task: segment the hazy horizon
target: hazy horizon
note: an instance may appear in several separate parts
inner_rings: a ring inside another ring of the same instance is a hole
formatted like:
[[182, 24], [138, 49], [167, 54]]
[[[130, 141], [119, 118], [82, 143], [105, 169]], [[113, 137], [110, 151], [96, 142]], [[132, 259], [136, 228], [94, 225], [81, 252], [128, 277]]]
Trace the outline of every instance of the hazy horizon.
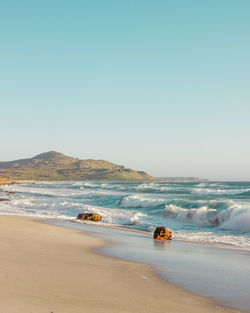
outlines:
[[19, 1], [15, 0], [10, 3], [4, 2], [0, 4], [1, 17], [0, 21], [1, 29], [0, 72], [1, 86], [0, 102], [1, 162], [31, 157], [40, 153], [52, 150], [83, 159], [103, 159], [138, 170], [143, 170], [154, 176], [194, 176], [213, 180], [250, 181], [250, 147], [249, 143], [250, 121], [250, 2], [245, 0], [237, 2], [229, 0], [202, 2], [197, 0], [183, 1], [160, 0], [156, 2], [141, 0], [121, 2], [113, 1], [53, 1], [33, 2], [29, 0]]

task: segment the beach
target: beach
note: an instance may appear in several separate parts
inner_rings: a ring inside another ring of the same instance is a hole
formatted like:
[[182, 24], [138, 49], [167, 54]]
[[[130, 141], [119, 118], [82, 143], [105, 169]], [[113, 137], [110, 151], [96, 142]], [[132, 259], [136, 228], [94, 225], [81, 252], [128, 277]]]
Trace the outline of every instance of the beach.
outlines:
[[0, 313], [250, 313], [250, 147], [249, 143], [250, 123], [249, 71], [250, 59], [250, 1], [64, 1], [46, 1], [0, 1], [2, 33], [1, 40], [1, 73], [2, 91], [0, 95], [1, 110], [0, 127], [2, 136], [0, 162]]
[[70, 312], [74, 313], [83, 312], [93, 313], [118, 312], [166, 312], [178, 313], [213, 312], [244, 312], [239, 310], [220, 307], [210, 299], [198, 296], [167, 283], [161, 279], [154, 269], [147, 265], [113, 258], [98, 254], [94, 250], [108, 244], [105, 240], [90, 236], [85, 232], [41, 223], [38, 219], [9, 216], [0, 216], [0, 252], [1, 256], [0, 263], [0, 294], [1, 312], [10, 313], [45, 312], [62, 313]]

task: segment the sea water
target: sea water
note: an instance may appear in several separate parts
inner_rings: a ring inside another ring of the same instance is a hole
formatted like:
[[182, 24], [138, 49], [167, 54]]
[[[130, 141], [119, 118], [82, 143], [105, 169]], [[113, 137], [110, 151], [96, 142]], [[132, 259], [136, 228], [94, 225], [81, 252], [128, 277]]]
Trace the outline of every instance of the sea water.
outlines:
[[[102, 225], [117, 225], [152, 232], [156, 226], [163, 225], [173, 230], [173, 238], [196, 242], [205, 242], [211, 244], [221, 244], [244, 249], [250, 249], [250, 182], [207, 182], [203, 183], [153, 182], [102, 182], [87, 181], [83, 182], [49, 182], [3, 186], [0, 194], [0, 198], [8, 198], [12, 201], [0, 201], [0, 214], [31, 216], [45, 218], [51, 218], [63, 221], [76, 221], [77, 214], [81, 212], [96, 212], [103, 216]], [[14, 194], [7, 195], [6, 191], [13, 191]]]

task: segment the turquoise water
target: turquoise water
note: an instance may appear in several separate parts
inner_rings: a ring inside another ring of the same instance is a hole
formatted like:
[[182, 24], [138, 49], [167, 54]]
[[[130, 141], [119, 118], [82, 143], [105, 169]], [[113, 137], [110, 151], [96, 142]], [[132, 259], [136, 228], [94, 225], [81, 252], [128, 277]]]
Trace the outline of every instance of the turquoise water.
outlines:
[[157, 225], [164, 225], [173, 230], [173, 237], [190, 241], [201, 241], [213, 244], [225, 244], [246, 249], [250, 249], [250, 182], [219, 182], [197, 183], [178, 183], [156, 182], [152, 183], [132, 182], [51, 182], [49, 183], [41, 183], [20, 185], [4, 186], [2, 193], [8, 190], [16, 192], [8, 197], [12, 200], [8, 202], [0, 202], [0, 213], [51, 218], [62, 220], [75, 220], [78, 213], [87, 211], [100, 213], [103, 217], [103, 224], [119, 225], [152, 232]]

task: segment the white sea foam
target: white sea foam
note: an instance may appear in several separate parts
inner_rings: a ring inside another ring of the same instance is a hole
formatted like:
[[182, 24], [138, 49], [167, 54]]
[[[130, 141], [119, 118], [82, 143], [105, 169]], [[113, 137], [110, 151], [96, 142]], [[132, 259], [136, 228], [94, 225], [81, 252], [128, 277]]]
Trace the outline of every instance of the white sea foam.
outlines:
[[90, 189], [86, 189], [83, 187], [78, 188], [80, 189], [71, 189], [62, 187], [60, 188], [46, 188], [42, 186], [39, 185], [31, 187], [26, 185], [20, 185], [4, 186], [3, 190], [16, 192], [20, 193], [24, 193], [32, 195], [52, 196], [56, 197], [69, 198], [69, 197], [74, 198], [81, 198], [86, 199], [91, 198], [96, 196], [117, 195], [122, 194], [124, 193], [119, 193], [115, 191], [110, 190]]
[[73, 191], [69, 189], [65, 188], [47, 188], [39, 185], [37, 186], [35, 185], [31, 187], [26, 185], [18, 185], [6, 186], [2, 189], [9, 191], [21, 193], [24, 193], [32, 195], [36, 194], [39, 195], [58, 196], [72, 196], [76, 194], [77, 192], [78, 191]]
[[18, 194], [15, 194], [15, 197], [10, 201], [6, 201], [0, 202], [0, 214], [7, 215], [29, 216], [34, 217], [55, 219], [68, 220], [75, 220], [78, 213], [83, 212], [94, 212], [102, 215], [103, 219], [103, 223], [121, 225], [133, 225], [140, 222], [140, 220], [147, 215], [139, 211], [133, 210], [128, 210], [107, 208], [99, 206], [90, 205], [72, 201], [73, 199], [64, 200], [60, 198], [49, 198], [43, 199], [43, 201], [39, 198], [33, 195], [29, 197]]
[[201, 207], [197, 209], [185, 209], [175, 205], [169, 204], [171, 205], [166, 205], [166, 211], [171, 215], [175, 215], [177, 220], [185, 222], [191, 222], [195, 224], [202, 225], [210, 225], [213, 223], [213, 219], [210, 218], [209, 214], [210, 212], [214, 212], [217, 210], [213, 209], [209, 209], [205, 206]]
[[114, 184], [106, 183], [102, 183], [100, 186], [101, 188], [106, 189], [117, 189], [122, 190], [126, 189], [125, 187], [120, 184]]
[[168, 191], [169, 189], [169, 187], [163, 186], [161, 184], [153, 183], [144, 183], [140, 185], [135, 188], [136, 190], [149, 191], [157, 191], [161, 192]]
[[58, 209], [58, 205], [54, 203], [49, 204], [47, 203], [42, 203], [38, 201], [34, 198], [21, 198], [19, 199], [15, 199], [11, 201], [5, 202], [0, 202], [0, 215], [9, 215], [26, 216], [42, 218], [57, 219], [68, 220], [72, 220], [73, 216], [67, 215]]
[[194, 194], [198, 194], [202, 195], [202, 194], [219, 195], [234, 195], [243, 193], [248, 192], [250, 191], [250, 189], [218, 189], [200, 188], [196, 188], [191, 192]]
[[218, 214], [220, 219], [221, 217], [223, 222], [222, 222], [221, 226], [223, 229], [234, 230], [244, 232], [250, 232], [250, 208], [244, 208], [239, 206], [237, 207], [232, 207], [228, 209], [227, 208], [227, 212], [223, 212], [223, 211]]
[[146, 207], [150, 207], [159, 205], [167, 201], [165, 200], [167, 199], [162, 199], [158, 198], [148, 197], [144, 195], [140, 195], [134, 194], [136, 195], [131, 195], [123, 198], [120, 205], [125, 208], [131, 207], [135, 208]]
[[130, 225], [135, 223], [139, 221], [141, 218], [147, 216], [144, 213], [132, 210], [128, 211], [120, 209], [116, 209], [106, 208], [98, 206], [88, 205], [83, 205], [82, 208], [82, 212], [94, 212], [99, 214], [103, 217], [102, 221], [104, 223], [120, 225]]
[[232, 204], [226, 209], [219, 211], [213, 208], [208, 208], [208, 206], [203, 206], [199, 208], [188, 209], [182, 208], [178, 206], [172, 204], [166, 205], [165, 209], [168, 215], [173, 217], [178, 220], [184, 222], [188, 222], [203, 226], [217, 226], [223, 229], [236, 230], [242, 232], [250, 232], [250, 207], [248, 203], [243, 204], [237, 203]]
[[82, 183], [83, 186], [88, 187], [97, 187], [97, 185], [93, 183], [87, 182]]
[[98, 186], [94, 183], [79, 181], [76, 182], [74, 182], [73, 181], [72, 186], [79, 186], [92, 187], [94, 188]]
[[226, 187], [226, 185], [224, 185], [220, 184], [222, 183], [212, 183], [206, 182], [208, 183], [200, 183], [197, 185], [195, 186], [200, 187], [211, 187], [218, 186], [223, 187], [221, 186]]
[[223, 245], [241, 248], [248, 249], [250, 249], [250, 238], [241, 236], [219, 235], [217, 235], [211, 232], [203, 232], [187, 233], [174, 231], [173, 234], [173, 239], [177, 239], [181, 240], [207, 243], [213, 245]]
[[199, 184], [195, 186], [199, 187], [203, 187], [207, 186], [207, 183], [199, 183]]

